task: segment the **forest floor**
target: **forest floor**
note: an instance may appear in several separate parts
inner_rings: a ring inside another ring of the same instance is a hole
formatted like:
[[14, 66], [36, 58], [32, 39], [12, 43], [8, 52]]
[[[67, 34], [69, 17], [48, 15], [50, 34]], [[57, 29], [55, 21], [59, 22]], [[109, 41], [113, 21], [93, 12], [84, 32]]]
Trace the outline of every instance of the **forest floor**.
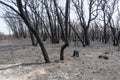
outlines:
[[[91, 45], [85, 48], [81, 46], [75, 47], [73, 43], [72, 44], [71, 42], [69, 47], [65, 49], [65, 59], [64, 61], [60, 61], [59, 58], [60, 48], [63, 44], [64, 43], [57, 44], [53, 44], [46, 42], [44, 43], [51, 61], [52, 62], [48, 64], [44, 63], [44, 60], [39, 46], [35, 47], [30, 45], [31, 44], [30, 40], [8, 40], [4, 41], [0, 41], [0, 80], [120, 80], [120, 51], [118, 51], [118, 47], [115, 47], [109, 44], [105, 44], [98, 42], [91, 43]], [[73, 53], [74, 50], [78, 50], [79, 52], [79, 57], [71, 57]], [[106, 56], [110, 59], [98, 58], [99, 55], [105, 55], [106, 51], [107, 52]]]

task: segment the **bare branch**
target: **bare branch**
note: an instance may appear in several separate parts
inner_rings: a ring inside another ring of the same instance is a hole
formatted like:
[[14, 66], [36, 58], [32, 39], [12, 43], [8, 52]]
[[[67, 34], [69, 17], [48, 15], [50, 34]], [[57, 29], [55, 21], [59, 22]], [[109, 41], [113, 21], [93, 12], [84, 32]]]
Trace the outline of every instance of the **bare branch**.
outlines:
[[6, 3], [5, 3], [1, 1], [0, 2], [0, 3], [8, 7], [14, 11], [19, 15], [21, 14], [14, 8]]

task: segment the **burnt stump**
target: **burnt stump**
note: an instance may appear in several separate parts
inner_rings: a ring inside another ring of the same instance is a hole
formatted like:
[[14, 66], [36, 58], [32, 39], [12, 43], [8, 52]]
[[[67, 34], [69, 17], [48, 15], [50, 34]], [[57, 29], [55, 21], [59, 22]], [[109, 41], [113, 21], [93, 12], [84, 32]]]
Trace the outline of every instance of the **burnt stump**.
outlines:
[[75, 50], [74, 49], [72, 57], [79, 57], [79, 51]]

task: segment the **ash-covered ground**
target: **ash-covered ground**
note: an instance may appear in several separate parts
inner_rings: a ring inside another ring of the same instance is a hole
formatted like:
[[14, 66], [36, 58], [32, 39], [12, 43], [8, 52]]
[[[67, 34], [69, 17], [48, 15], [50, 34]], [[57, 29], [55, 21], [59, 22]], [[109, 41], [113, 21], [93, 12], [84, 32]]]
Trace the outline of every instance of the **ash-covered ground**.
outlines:
[[[98, 42], [94, 42], [90, 44], [92, 45], [85, 47], [80, 46], [76, 47], [75, 48], [74, 43], [70, 43], [70, 45], [69, 47], [65, 49], [65, 59], [64, 61], [60, 61], [59, 58], [60, 53], [60, 49], [63, 44], [62, 42], [59, 44], [53, 44], [46, 42], [44, 42], [46, 48], [51, 61], [52, 62], [48, 64], [44, 63], [44, 61], [40, 47], [38, 45], [37, 47], [31, 46], [31, 43], [29, 39], [24, 39], [26, 40], [14, 40], [0, 41], [0, 80], [120, 80], [120, 51], [118, 51], [118, 47], [115, 47], [108, 43], [109, 44], [105, 44]], [[79, 57], [70, 57], [73, 55], [73, 51], [75, 50], [79, 51]], [[101, 55], [103, 55], [108, 57], [108, 59], [101, 58], [97, 58]], [[107, 53], [107, 54], [104, 53], [108, 52]]]

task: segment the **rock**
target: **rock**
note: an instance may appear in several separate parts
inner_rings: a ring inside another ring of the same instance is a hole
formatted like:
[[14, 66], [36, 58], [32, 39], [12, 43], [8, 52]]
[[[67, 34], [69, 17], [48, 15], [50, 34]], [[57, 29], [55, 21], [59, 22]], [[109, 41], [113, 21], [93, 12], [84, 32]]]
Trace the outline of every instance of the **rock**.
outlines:
[[108, 60], [110, 58], [107, 56], [103, 56], [103, 59]]
[[98, 58], [102, 58], [106, 60], [110, 59], [109, 58], [108, 56], [104, 55], [99, 55]]
[[99, 54], [98, 58], [102, 58], [104, 56], [100, 55]]

